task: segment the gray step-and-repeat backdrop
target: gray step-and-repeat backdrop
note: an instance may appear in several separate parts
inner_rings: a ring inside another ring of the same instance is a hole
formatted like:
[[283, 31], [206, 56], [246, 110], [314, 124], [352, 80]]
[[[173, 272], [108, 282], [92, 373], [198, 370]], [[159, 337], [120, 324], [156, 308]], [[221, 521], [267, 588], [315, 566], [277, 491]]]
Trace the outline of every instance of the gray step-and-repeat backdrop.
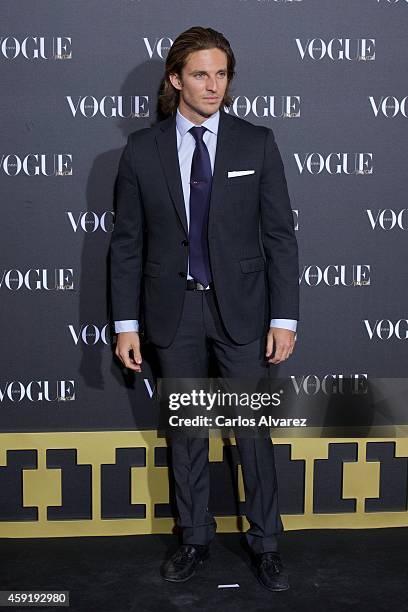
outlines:
[[[273, 129], [283, 158], [299, 242], [301, 300], [296, 349], [292, 357], [277, 369], [280, 377], [293, 377], [305, 392], [313, 393], [325, 377], [402, 378], [407, 373], [408, 303], [407, 246], [408, 212], [406, 175], [408, 95], [406, 80], [408, 8], [407, 0], [263, 0], [232, 0], [196, 2], [151, 0], [87, 0], [72, 2], [44, 0], [12, 0], [0, 3], [0, 123], [1, 245], [0, 290], [1, 318], [0, 427], [4, 435], [35, 432], [132, 432], [155, 429], [158, 411], [152, 400], [154, 356], [146, 346], [144, 377], [125, 373], [113, 354], [114, 338], [110, 318], [108, 252], [114, 221], [114, 187], [119, 158], [129, 133], [156, 122], [156, 98], [167, 52], [179, 33], [196, 24], [220, 30], [229, 39], [238, 62], [232, 89], [234, 102], [228, 113]], [[40, 469], [35, 442], [18, 450], [17, 444], [2, 448], [0, 477], [12, 490], [12, 503], [1, 517], [8, 520], [25, 512], [18, 506], [15, 473], [24, 466]], [[59, 464], [48, 438], [45, 470]], [[145, 465], [143, 458], [127, 457], [123, 448], [124, 464]], [[407, 460], [401, 459], [403, 481]], [[6, 469], [7, 459], [16, 466]]]

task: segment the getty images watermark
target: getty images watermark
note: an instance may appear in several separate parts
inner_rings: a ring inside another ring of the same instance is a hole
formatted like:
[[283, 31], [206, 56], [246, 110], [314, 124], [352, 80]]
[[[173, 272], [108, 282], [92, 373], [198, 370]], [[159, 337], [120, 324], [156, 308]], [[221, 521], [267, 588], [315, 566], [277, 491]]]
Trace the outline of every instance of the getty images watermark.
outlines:
[[[270, 414], [264, 414], [263, 409], [268, 409], [281, 405], [283, 391], [273, 393], [261, 392], [229, 392], [218, 390], [214, 392], [209, 392], [202, 389], [193, 389], [189, 392], [173, 392], [169, 394], [168, 401], [169, 410], [173, 412], [187, 409], [200, 408], [207, 413], [211, 411], [216, 412], [213, 417], [206, 414], [199, 414], [187, 417], [176, 414], [169, 414], [169, 426], [174, 427], [266, 427], [307, 427], [307, 418], [284, 418], [274, 417]], [[245, 416], [241, 413], [248, 409], [254, 412], [262, 412], [255, 417]], [[228, 414], [231, 409], [238, 411], [236, 417]]]
[[160, 379], [158, 386], [158, 395], [160, 400], [161, 412], [159, 431], [164, 432], [166, 436], [186, 435], [192, 437], [208, 437], [210, 430], [220, 430], [223, 434], [238, 433], [242, 436], [255, 437], [262, 435], [274, 428], [298, 428], [307, 427], [307, 417], [295, 414], [286, 408], [286, 395], [288, 390], [281, 381], [268, 379], [230, 379], [222, 378], [200, 379], [174, 379]]
[[365, 373], [348, 376], [338, 375], [319, 377], [301, 377], [249, 379], [214, 378], [196, 379], [186, 378], [158, 379], [156, 389], [160, 407], [159, 435], [174, 436], [182, 434], [191, 437], [208, 437], [218, 430], [227, 435], [238, 433], [242, 436], [254, 437], [266, 435], [308, 437], [345, 436], [356, 437], [387, 437], [391, 435], [408, 436], [408, 414], [406, 408], [406, 398], [408, 394], [408, 378], [370, 378]]

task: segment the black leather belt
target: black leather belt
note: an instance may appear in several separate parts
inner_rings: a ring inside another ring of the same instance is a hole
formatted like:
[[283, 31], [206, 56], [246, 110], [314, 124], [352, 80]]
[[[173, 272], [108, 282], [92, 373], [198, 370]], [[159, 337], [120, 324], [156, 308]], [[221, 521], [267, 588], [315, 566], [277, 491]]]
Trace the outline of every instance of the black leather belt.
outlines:
[[187, 279], [186, 288], [188, 290], [195, 290], [204, 291], [212, 289], [213, 285], [212, 281], [207, 287], [206, 287], [197, 281], [193, 279]]

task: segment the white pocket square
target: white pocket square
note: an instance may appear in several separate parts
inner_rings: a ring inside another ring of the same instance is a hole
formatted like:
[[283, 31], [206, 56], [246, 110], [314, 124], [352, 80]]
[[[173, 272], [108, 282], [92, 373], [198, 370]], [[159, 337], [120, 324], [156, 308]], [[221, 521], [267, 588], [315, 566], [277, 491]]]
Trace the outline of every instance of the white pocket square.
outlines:
[[240, 171], [228, 171], [228, 178], [234, 177], [247, 175], [254, 174], [255, 171], [253, 170], [244, 170]]

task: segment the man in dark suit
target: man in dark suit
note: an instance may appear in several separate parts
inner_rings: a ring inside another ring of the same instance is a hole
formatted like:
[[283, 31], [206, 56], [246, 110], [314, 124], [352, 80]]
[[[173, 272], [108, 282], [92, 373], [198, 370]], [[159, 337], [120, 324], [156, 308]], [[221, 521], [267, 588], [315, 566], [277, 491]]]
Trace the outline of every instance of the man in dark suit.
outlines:
[[[234, 75], [235, 59], [229, 43], [222, 34], [210, 28], [194, 27], [179, 35], [168, 53], [159, 104], [167, 118], [154, 126], [131, 133], [119, 164], [116, 220], [111, 242], [112, 311], [117, 335], [116, 354], [126, 367], [141, 373], [142, 362], [138, 322], [157, 352], [162, 378], [207, 378], [210, 345], [223, 378], [264, 377], [271, 366], [287, 359], [293, 351], [298, 317], [299, 287], [298, 249], [283, 164], [272, 130], [229, 115], [221, 108], [230, 106], [229, 86]], [[216, 524], [208, 509], [209, 487], [208, 438], [176, 437], [171, 445], [179, 523], [183, 530], [183, 543], [162, 569], [163, 578], [177, 583], [191, 578], [208, 555], [209, 545], [215, 534]], [[270, 437], [252, 438], [237, 436], [236, 440], [242, 466], [249, 528], [246, 539], [253, 552], [259, 580], [269, 590], [285, 590], [289, 585], [278, 551], [277, 535], [284, 531], [278, 508], [278, 496], [273, 444]]]

